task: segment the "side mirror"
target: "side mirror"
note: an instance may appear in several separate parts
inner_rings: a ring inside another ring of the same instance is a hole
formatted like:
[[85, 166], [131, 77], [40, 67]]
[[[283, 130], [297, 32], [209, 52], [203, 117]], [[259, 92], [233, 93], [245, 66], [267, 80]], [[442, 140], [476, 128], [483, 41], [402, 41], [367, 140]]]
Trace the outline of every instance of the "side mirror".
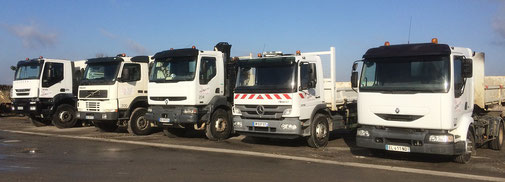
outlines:
[[16, 71], [17, 67], [15, 66], [11, 66], [10, 69], [14, 71]]
[[359, 83], [358, 77], [358, 73], [357, 71], [353, 71], [351, 77], [351, 87], [353, 88], [357, 88], [358, 86], [358, 81]]
[[356, 62], [354, 62], [352, 68], [352, 70], [353, 72], [357, 70], [358, 66], [358, 63]]
[[473, 75], [473, 70], [472, 59], [463, 59], [462, 62], [462, 77], [465, 78], [471, 78]]
[[313, 64], [309, 64], [309, 69], [310, 67], [309, 73], [310, 71], [309, 83], [308, 87], [311, 88], [315, 88], [317, 83], [317, 77], [316, 64], [312, 63]]

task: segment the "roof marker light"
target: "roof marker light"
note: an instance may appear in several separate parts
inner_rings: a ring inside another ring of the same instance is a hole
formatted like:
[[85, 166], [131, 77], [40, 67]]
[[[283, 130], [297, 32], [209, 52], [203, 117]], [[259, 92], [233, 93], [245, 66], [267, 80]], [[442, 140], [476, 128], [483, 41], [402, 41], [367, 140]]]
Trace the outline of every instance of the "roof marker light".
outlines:
[[43, 56], [39, 56], [39, 59], [43, 59]]
[[438, 44], [438, 39], [436, 38], [432, 38], [431, 42], [435, 44]]
[[296, 53], [296, 55], [301, 55], [301, 51], [299, 50], [297, 50]]
[[192, 46], [192, 49], [196, 49], [196, 46]]
[[28, 57], [24, 60], [28, 61], [30, 59]]
[[388, 41], [387, 40], [384, 44], [384, 46], [390, 46], [390, 42]]
[[259, 53], [256, 55], [260, 58], [263, 56], [261, 55], [263, 54]]
[[170, 50], [174, 50], [174, 48], [170, 48]]

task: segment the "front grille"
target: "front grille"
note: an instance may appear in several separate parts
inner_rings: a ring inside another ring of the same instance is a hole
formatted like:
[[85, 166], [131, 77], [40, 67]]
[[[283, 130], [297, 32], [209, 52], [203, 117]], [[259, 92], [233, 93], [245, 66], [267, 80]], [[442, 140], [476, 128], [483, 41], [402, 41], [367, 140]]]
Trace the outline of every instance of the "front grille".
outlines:
[[150, 97], [151, 100], [156, 101], [165, 101], [167, 99], [170, 101], [182, 101], [187, 99], [187, 97]]
[[79, 98], [107, 98], [107, 90], [80, 90], [79, 93]]
[[412, 144], [412, 140], [408, 139], [402, 139], [390, 138], [386, 138], [387, 143], [399, 144], [404, 145], [410, 145]]
[[244, 118], [257, 119], [273, 119], [278, 120], [282, 119], [282, 115], [284, 111], [284, 110], [292, 108], [291, 107], [290, 105], [286, 106], [285, 105], [281, 106], [275, 105], [262, 105], [264, 109], [263, 113], [259, 115], [257, 109], [259, 105], [237, 105], [234, 107], [236, 107], [241, 110], [243, 119]]
[[381, 114], [375, 113], [376, 115], [385, 120], [392, 121], [404, 121], [408, 122], [416, 120], [424, 116], [422, 115], [409, 115], [391, 114]]
[[86, 102], [86, 107], [87, 111], [100, 111], [100, 102]]
[[29, 95], [29, 93], [16, 93], [17, 96], [25, 96]]

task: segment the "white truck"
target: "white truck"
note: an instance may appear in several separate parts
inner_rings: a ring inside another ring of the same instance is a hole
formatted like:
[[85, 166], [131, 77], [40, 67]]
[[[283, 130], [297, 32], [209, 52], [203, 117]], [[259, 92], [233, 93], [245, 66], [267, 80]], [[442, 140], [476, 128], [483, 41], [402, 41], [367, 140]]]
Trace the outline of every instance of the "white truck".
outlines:
[[156, 53], [154, 57], [155, 60], [150, 74], [149, 91], [149, 107], [148, 112], [145, 117], [152, 122], [156, 122], [158, 126], [162, 128], [166, 136], [171, 137], [183, 136], [187, 130], [205, 130], [206, 137], [210, 140], [220, 140], [229, 138], [232, 132], [231, 112], [233, 97], [232, 90], [235, 84], [236, 68], [235, 64], [230, 58], [231, 45], [225, 42], [220, 42], [215, 46], [213, 51], [209, 51], [199, 50], [195, 47], [182, 49], [173, 49]]
[[[484, 53], [475, 52], [468, 48], [454, 47], [444, 44], [438, 44], [438, 39], [433, 39], [431, 43], [391, 45], [387, 41], [384, 46], [369, 49], [363, 56], [361, 76], [358, 75], [358, 61], [353, 65], [352, 86], [358, 90], [358, 122], [361, 126], [357, 130], [356, 142], [358, 146], [368, 148], [373, 152], [382, 153], [386, 150], [390, 151], [424, 153], [445, 155], [454, 157], [456, 162], [465, 163], [469, 162], [472, 154], [475, 154], [475, 148], [487, 144], [491, 149], [501, 150], [503, 143], [503, 123], [501, 105], [503, 99], [494, 86], [485, 84], [493, 79], [484, 77]], [[493, 84], [501, 85], [505, 83], [503, 79]]]
[[43, 126], [52, 124], [59, 128], [67, 128], [75, 126], [78, 122], [76, 118], [76, 110], [75, 108], [77, 100], [77, 89], [80, 79], [82, 71], [85, 66], [84, 61], [73, 61], [57, 59], [49, 59], [41, 57], [35, 59], [28, 58], [24, 61], [19, 61], [17, 65], [10, 68], [16, 70], [13, 85], [12, 94], [11, 92], [13, 102], [12, 106], [12, 110], [18, 113], [27, 115], [35, 126]]
[[80, 85], [79, 90], [77, 109], [78, 109], [77, 117], [84, 120], [89, 120], [102, 131], [115, 131], [120, 126], [127, 126], [129, 133], [137, 135], [146, 135], [151, 133], [153, 129], [153, 124], [143, 118], [148, 109], [147, 91], [148, 76], [150, 57], [146, 56], [127, 57], [125, 54], [120, 54], [115, 57], [104, 57], [89, 59], [86, 61], [87, 66]]
[[[351, 89], [350, 85], [338, 87], [335, 81], [336, 71], [336, 61], [335, 50], [332, 46], [329, 51], [303, 53], [299, 51], [294, 54], [283, 54], [279, 52], [271, 52], [260, 54], [258, 58], [241, 60], [238, 61], [238, 72], [234, 98], [233, 121], [234, 131], [239, 134], [254, 137], [286, 138], [290, 139], [305, 137], [309, 146], [315, 148], [327, 146], [330, 132], [336, 129], [346, 129], [355, 128], [357, 124], [356, 117], [356, 104], [357, 94]], [[328, 80], [323, 78], [323, 66], [320, 55], [330, 55], [331, 76]]]

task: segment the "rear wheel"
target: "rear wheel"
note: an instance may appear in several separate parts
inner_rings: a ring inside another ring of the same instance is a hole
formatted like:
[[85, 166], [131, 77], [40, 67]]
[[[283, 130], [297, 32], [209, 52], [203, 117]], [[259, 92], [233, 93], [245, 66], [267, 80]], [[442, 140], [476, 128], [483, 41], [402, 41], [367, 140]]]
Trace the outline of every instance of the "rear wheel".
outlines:
[[100, 131], [107, 132], [111, 132], [115, 131], [118, 127], [118, 125], [113, 121], [93, 121], [94, 126], [100, 129]]
[[183, 137], [185, 134], [186, 133], [185, 128], [164, 128], [163, 131], [164, 135], [170, 138]]
[[45, 120], [43, 118], [39, 118], [34, 116], [30, 116], [29, 118], [33, 125], [37, 127], [47, 126], [50, 125], [51, 121]]
[[76, 112], [75, 108], [70, 105], [67, 104], [63, 104], [59, 106], [58, 107], [56, 111], [53, 115], [52, 122], [57, 128], [70, 128], [75, 126], [77, 122], [76, 116]]
[[497, 138], [490, 142], [489, 145], [490, 148], [496, 150], [501, 150], [503, 145], [504, 135], [504, 123], [502, 122], [500, 122], [498, 134]]
[[148, 112], [146, 108], [138, 108], [136, 109], [135, 109], [132, 115], [132, 116], [128, 122], [128, 132], [135, 135], [148, 135], [152, 133], [152, 131], [151, 122], [145, 119], [144, 115]]
[[232, 124], [227, 111], [223, 109], [218, 109], [212, 114], [211, 119], [209, 123], [206, 127], [206, 129], [205, 133], [208, 139], [213, 141], [218, 140], [223, 140], [229, 138], [232, 130]]
[[466, 152], [460, 155], [455, 157], [454, 160], [455, 162], [464, 164], [468, 163], [471, 159], [472, 153], [476, 153], [475, 144], [475, 136], [472, 130], [469, 128], [467, 133], [466, 146]]
[[328, 117], [322, 114], [316, 114], [314, 117], [313, 121], [310, 126], [311, 131], [311, 135], [307, 138], [307, 142], [310, 147], [315, 148], [325, 147], [328, 143], [329, 137], [329, 130]]

